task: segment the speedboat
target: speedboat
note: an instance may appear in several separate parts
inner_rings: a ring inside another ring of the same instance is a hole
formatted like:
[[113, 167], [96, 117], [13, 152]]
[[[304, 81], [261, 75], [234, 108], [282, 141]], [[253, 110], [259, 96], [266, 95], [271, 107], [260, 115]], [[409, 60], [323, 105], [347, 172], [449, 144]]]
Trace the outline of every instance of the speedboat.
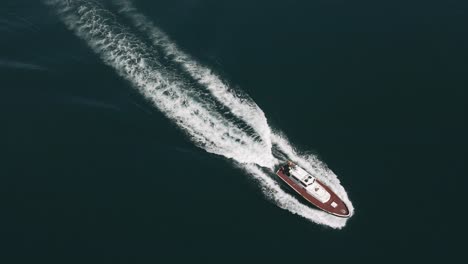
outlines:
[[283, 181], [288, 185], [297, 193], [310, 203], [313, 205], [326, 212], [339, 217], [349, 217], [350, 213], [345, 203], [328, 187], [298, 165], [290, 161], [289, 160], [286, 164], [281, 166], [276, 173], [282, 181]]

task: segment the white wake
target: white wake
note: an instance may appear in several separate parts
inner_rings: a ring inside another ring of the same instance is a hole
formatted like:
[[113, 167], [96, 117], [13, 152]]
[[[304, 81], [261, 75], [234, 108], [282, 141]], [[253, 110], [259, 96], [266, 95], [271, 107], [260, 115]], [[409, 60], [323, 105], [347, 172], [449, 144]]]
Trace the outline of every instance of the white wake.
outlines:
[[215, 98], [221, 102], [231, 110], [233, 114], [242, 119], [258, 133], [260, 134], [260, 138], [266, 142], [267, 146], [271, 147], [270, 134], [270, 129], [263, 111], [259, 108], [257, 104], [246, 95], [238, 95], [232, 90], [213, 72], [209, 68], [205, 67], [195, 60], [189, 55], [180, 50], [167, 34], [157, 27], [152, 21], [142, 14], [137, 11], [130, 1], [126, 0], [115, 0], [115, 3], [119, 5], [121, 13], [130, 19], [136, 28], [147, 35], [155, 46], [161, 47], [166, 56], [171, 57], [175, 62], [179, 63], [188, 74], [200, 84], [207, 88]]
[[[86, 42], [104, 61], [132, 84], [164, 114], [184, 131], [195, 144], [209, 152], [224, 156], [235, 161], [259, 182], [262, 190], [268, 198], [280, 207], [314, 222], [341, 229], [346, 223], [346, 219], [333, 216], [303, 204], [280, 188], [278, 182], [272, 179], [274, 167], [288, 158], [297, 162], [315, 176], [331, 187], [344, 200], [353, 214], [354, 209], [336, 175], [314, 156], [299, 155], [285, 137], [277, 133], [272, 133], [262, 110], [249, 97], [237, 95], [216, 75], [181, 51], [176, 46], [167, 36], [134, 8], [129, 1], [117, 1], [121, 6], [120, 12], [128, 17], [136, 27], [151, 38], [153, 47], [147, 45], [127, 28], [116, 22], [114, 15], [95, 2], [80, 0], [74, 1], [46, 0], [45, 2], [53, 7], [67, 27]], [[239, 126], [220, 112], [213, 103], [198, 96], [182, 77], [166, 69], [157, 58], [154, 47], [160, 47], [166, 55], [170, 55], [174, 62], [179, 63], [193, 79], [208, 89], [213, 97], [226, 106], [235, 115], [255, 130], [258, 136]], [[272, 153], [282, 153], [277, 155]]]
[[58, 0], [46, 1], [57, 8], [58, 13], [67, 26], [87, 42], [96, 53], [109, 65], [115, 68], [122, 77], [128, 80], [159, 108], [165, 115], [183, 129], [196, 144], [210, 152], [237, 160], [242, 163], [254, 162], [268, 168], [274, 165], [271, 149], [265, 143], [250, 136], [247, 132], [242, 130], [211, 108], [212, 106], [202, 103], [196, 98], [192, 98], [184, 82], [174, 77], [172, 73], [166, 71], [155, 58], [153, 51], [128, 30], [113, 21], [111, 14], [95, 3], [88, 1], [77, 1], [70, 3]]

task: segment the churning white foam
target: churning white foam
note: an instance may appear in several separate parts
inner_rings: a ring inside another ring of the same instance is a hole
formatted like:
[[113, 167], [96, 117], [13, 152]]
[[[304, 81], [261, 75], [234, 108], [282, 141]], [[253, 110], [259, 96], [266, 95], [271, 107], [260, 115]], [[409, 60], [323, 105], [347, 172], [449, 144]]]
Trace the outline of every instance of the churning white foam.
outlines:
[[172, 73], [168, 72], [155, 58], [154, 51], [147, 46], [126, 28], [116, 23], [110, 13], [92, 1], [76, 1], [69, 3], [58, 0], [50, 0], [45, 2], [53, 5], [57, 10], [64, 23], [80, 37], [109, 65], [113, 67], [121, 76], [129, 81], [170, 119], [186, 132], [189, 137], [199, 146], [210, 152], [230, 158], [242, 163], [255, 163], [267, 167], [273, 167], [273, 158], [271, 154], [271, 148], [263, 142], [254, 138], [217, 112], [212, 105], [207, 105], [194, 98], [187, 92], [190, 88], [183, 82], [174, 77]]
[[267, 145], [271, 147], [270, 130], [265, 115], [255, 102], [246, 95], [238, 95], [223, 82], [220, 77], [215, 74], [212, 70], [202, 65], [187, 54], [178, 48], [176, 44], [170, 39], [168, 35], [155, 25], [152, 21], [142, 14], [134, 7], [130, 1], [126, 0], [114, 0], [120, 7], [120, 13], [128, 17], [135, 27], [147, 35], [155, 46], [161, 47], [166, 56], [171, 57], [173, 61], [179, 63], [188, 74], [200, 84], [207, 88], [215, 98], [216, 98], [231, 110], [233, 114], [242, 119], [256, 131]]
[[[207, 151], [233, 159], [259, 182], [262, 190], [268, 198], [280, 207], [314, 222], [336, 228], [342, 228], [346, 223], [346, 219], [333, 216], [303, 204], [280, 188], [279, 184], [271, 178], [275, 165], [284, 162], [285, 157], [296, 162], [333, 189], [344, 201], [353, 213], [354, 209], [336, 175], [314, 156], [306, 156], [298, 154], [285, 137], [277, 133], [272, 133], [263, 112], [250, 98], [237, 96], [216, 75], [179, 50], [166, 35], [132, 7], [128, 1], [119, 1], [123, 6], [121, 12], [126, 13], [141, 31], [154, 37], [152, 44], [163, 48], [163, 52], [172, 56], [174, 61], [178, 63], [196, 80], [207, 88], [215, 98], [229, 108], [231, 112], [243, 120], [259, 134], [258, 138], [247, 132], [226, 118], [208, 101], [202, 101], [193, 94], [188, 92], [192, 88], [187, 86], [187, 82], [166, 69], [156, 58], [155, 49], [148, 46], [129, 30], [116, 22], [112, 14], [102, 8], [95, 2], [80, 0], [69, 3], [59, 0], [47, 0], [46, 3], [54, 7], [64, 23], [90, 46], [107, 64], [115, 69], [119, 75], [126, 79], [157, 107], [163, 113], [174, 122], [200, 147]], [[281, 157], [273, 157], [272, 150], [281, 152]]]

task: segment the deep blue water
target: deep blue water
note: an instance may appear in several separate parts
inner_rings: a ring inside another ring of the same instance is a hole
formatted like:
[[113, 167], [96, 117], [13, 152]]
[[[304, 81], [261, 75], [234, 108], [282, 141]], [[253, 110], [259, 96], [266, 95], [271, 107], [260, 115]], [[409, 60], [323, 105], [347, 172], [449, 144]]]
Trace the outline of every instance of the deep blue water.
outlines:
[[[158, 263], [206, 260], [237, 263], [254, 260], [275, 263], [294, 260], [303, 262], [336, 261], [366, 262], [407, 260], [434, 261], [449, 257], [462, 248], [456, 236], [465, 216], [461, 193], [455, 188], [463, 186], [466, 173], [466, 109], [468, 78], [467, 4], [461, 1], [427, 2], [392, 1], [384, 3], [373, 1], [134, 1], [134, 5], [171, 36], [182, 49], [217, 72], [233, 86], [247, 93], [261, 108], [272, 126], [282, 130], [299, 149], [317, 154], [338, 176], [357, 211], [341, 231], [319, 225], [281, 209], [264, 197], [257, 183], [226, 159], [198, 148], [168, 119], [92, 51], [86, 43], [65, 27], [51, 8], [38, 1], [5, 0], [0, 3], [0, 145], [2, 157], [0, 164], [0, 256], [5, 263], [41, 260], [78, 261], [91, 259]], [[284, 102], [295, 102], [287, 108]]]

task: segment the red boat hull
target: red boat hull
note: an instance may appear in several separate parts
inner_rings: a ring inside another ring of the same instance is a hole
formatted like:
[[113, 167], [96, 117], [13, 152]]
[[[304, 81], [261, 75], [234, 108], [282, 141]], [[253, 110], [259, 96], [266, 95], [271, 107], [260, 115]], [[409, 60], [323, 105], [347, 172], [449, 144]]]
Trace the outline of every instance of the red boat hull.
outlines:
[[[306, 191], [306, 189], [299, 183], [298, 183], [283, 173], [281, 169], [275, 173], [287, 184], [300, 195], [310, 203], [324, 211], [339, 217], [349, 217], [349, 211], [347, 207], [343, 201], [327, 186], [322, 183], [316, 179], [317, 183], [321, 185], [324, 189], [330, 193], [331, 197], [327, 202], [323, 203], [321, 202]], [[332, 205], [333, 202], [337, 204], [334, 208]]]

